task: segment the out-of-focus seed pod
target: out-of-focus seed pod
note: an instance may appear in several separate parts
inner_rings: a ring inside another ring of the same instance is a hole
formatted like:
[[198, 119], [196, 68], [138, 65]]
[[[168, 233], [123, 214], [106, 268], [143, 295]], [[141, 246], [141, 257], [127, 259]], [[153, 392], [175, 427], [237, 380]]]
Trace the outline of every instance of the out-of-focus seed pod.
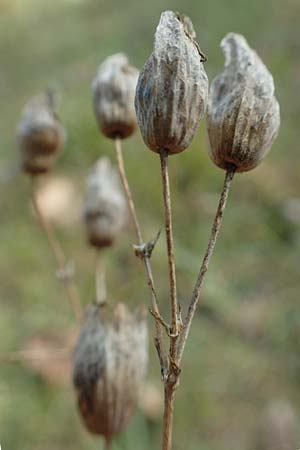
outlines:
[[28, 102], [24, 109], [17, 131], [17, 137], [19, 144], [21, 153], [22, 165], [24, 171], [31, 174], [40, 174], [50, 171], [55, 162], [59, 152], [63, 145], [65, 138], [65, 132], [55, 112], [55, 97], [52, 91], [47, 91], [38, 95]]
[[170, 154], [178, 153], [189, 147], [195, 134], [206, 108], [208, 92], [208, 80], [202, 62], [206, 59], [195, 40], [195, 33], [190, 19], [167, 10], [161, 16], [159, 24], [156, 30], [153, 51], [140, 74], [136, 91], [135, 104], [139, 126], [145, 143], [153, 152], [159, 152], [163, 149]]
[[91, 307], [81, 331], [76, 347], [74, 357], [73, 380], [77, 395], [79, 409], [85, 426], [91, 433], [103, 435], [109, 441], [127, 425], [136, 408], [140, 391], [143, 385], [147, 369], [148, 357], [148, 335], [145, 315], [145, 311], [139, 310], [132, 314], [124, 304], [118, 303], [114, 310], [112, 316], [105, 316], [105, 312], [98, 306]]
[[128, 215], [127, 204], [120, 183], [118, 172], [112, 165], [108, 158], [102, 156], [93, 167], [87, 179], [87, 189], [84, 207], [84, 218], [88, 239], [91, 245], [100, 248], [112, 245], [116, 238], [124, 227], [128, 219]]
[[260, 418], [258, 426], [258, 440], [255, 444], [255, 447], [265, 450], [291, 450], [299, 448], [300, 439], [299, 418], [291, 404], [284, 400], [275, 400], [268, 405]]
[[256, 53], [251, 49], [243, 36], [231, 32], [220, 43], [225, 56], [225, 65], [223, 70], [215, 79], [211, 85], [207, 113], [207, 124], [210, 143], [210, 155], [215, 164], [225, 170], [234, 168], [238, 172], [249, 171], [257, 166], [270, 149], [278, 133], [280, 122], [279, 105], [274, 94], [274, 84], [272, 76]]
[[119, 138], [123, 139], [129, 136], [136, 130], [137, 124], [136, 116], [134, 108], [134, 97], [139, 71], [134, 67], [129, 65], [128, 59], [125, 54], [120, 53], [108, 57], [100, 66], [95, 79], [92, 84], [92, 91], [94, 111], [99, 126], [104, 135], [112, 139]]

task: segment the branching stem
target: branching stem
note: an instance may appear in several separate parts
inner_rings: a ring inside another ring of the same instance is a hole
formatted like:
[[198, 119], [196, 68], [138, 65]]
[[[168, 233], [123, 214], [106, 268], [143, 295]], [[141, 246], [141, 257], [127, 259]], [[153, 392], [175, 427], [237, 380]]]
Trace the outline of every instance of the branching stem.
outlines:
[[[141, 247], [144, 243], [133, 199], [127, 177], [125, 169], [122, 151], [121, 142], [120, 138], [115, 138], [115, 147], [117, 163], [120, 176], [127, 200], [128, 205], [138, 242]], [[155, 319], [155, 326], [156, 330], [155, 339], [155, 344], [160, 362], [162, 377], [164, 380], [167, 376], [168, 368], [168, 361], [163, 338], [163, 327], [159, 320]], [[145, 253], [142, 258], [143, 260], [147, 277], [147, 282], [151, 295], [151, 307], [155, 316], [161, 317], [158, 306], [158, 300], [151, 267], [149, 255]]]
[[32, 204], [41, 228], [44, 232], [47, 238], [56, 260], [58, 270], [57, 273], [58, 277], [62, 280], [65, 290], [67, 296], [77, 321], [80, 322], [82, 315], [80, 300], [73, 279], [72, 267], [68, 267], [68, 263], [64, 253], [56, 237], [53, 229], [51, 225], [44, 216], [37, 199], [37, 176], [32, 176]]

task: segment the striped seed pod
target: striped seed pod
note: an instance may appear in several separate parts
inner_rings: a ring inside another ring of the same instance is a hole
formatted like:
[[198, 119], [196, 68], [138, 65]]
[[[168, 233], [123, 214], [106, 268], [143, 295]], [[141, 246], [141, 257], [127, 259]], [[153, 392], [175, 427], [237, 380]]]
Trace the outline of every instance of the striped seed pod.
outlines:
[[123, 139], [129, 136], [136, 130], [137, 124], [136, 116], [134, 108], [134, 97], [139, 71], [134, 67], [129, 65], [128, 59], [125, 54], [119, 53], [109, 57], [100, 65], [95, 79], [92, 84], [92, 92], [94, 112], [100, 129], [105, 136], [112, 139], [119, 138]]
[[55, 109], [56, 103], [54, 93], [49, 90], [38, 95], [29, 101], [25, 107], [17, 131], [17, 137], [21, 153], [22, 167], [24, 171], [32, 175], [45, 173], [51, 170], [64, 143], [65, 139], [65, 132], [56, 114]]
[[127, 223], [128, 217], [127, 204], [120, 183], [118, 172], [112, 165], [110, 161], [107, 157], [101, 157], [93, 167], [87, 179], [87, 188], [84, 209], [84, 219], [88, 240], [90, 244], [98, 248], [109, 246], [113, 244], [115, 240]]
[[206, 108], [208, 92], [208, 79], [203, 64], [206, 59], [195, 39], [196, 35], [191, 20], [187, 17], [167, 10], [161, 16], [155, 35], [153, 52], [140, 73], [136, 93], [135, 104], [138, 121], [142, 136], [146, 145], [153, 151], [159, 153], [162, 149], [170, 154], [179, 153], [189, 147], [195, 134]]
[[125, 427], [132, 416], [136, 408], [140, 391], [143, 385], [147, 369], [148, 357], [148, 334], [144, 309], [131, 313], [124, 304], [118, 303], [114, 310], [112, 316], [108, 317], [100, 306], [92, 306], [88, 312], [86, 320], [82, 327], [74, 355], [73, 382], [77, 393], [78, 405], [83, 422], [89, 432], [102, 435], [109, 441]]
[[243, 36], [231, 32], [220, 43], [225, 56], [225, 65], [223, 70], [215, 79], [211, 85], [207, 113], [207, 125], [210, 144], [210, 156], [215, 164], [225, 170], [234, 168], [238, 172], [248, 171], [256, 167], [269, 151], [278, 133], [280, 122], [279, 105], [274, 94], [274, 84], [272, 76], [256, 53], [251, 49]]

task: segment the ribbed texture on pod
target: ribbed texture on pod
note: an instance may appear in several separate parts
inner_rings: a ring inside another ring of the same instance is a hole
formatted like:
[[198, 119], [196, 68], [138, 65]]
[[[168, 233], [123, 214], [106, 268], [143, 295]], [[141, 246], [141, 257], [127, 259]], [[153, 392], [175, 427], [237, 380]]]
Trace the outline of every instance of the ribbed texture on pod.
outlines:
[[274, 94], [274, 84], [272, 76], [256, 53], [248, 45], [244, 37], [230, 32], [220, 43], [225, 56], [225, 65], [223, 70], [215, 79], [211, 85], [207, 114], [207, 124], [210, 143], [210, 156], [216, 165], [226, 170], [235, 166], [238, 172], [248, 171], [257, 166], [270, 149], [278, 133], [280, 122], [279, 106]]
[[24, 109], [17, 131], [17, 137], [21, 154], [22, 167], [24, 171], [33, 174], [39, 174], [47, 172], [51, 169], [55, 162], [59, 152], [63, 145], [65, 138], [65, 131], [58, 119], [55, 110], [55, 98], [52, 92], [48, 91], [38, 95], [28, 102]]
[[124, 227], [128, 219], [127, 204], [121, 186], [118, 172], [107, 157], [102, 157], [94, 165], [87, 179], [87, 185], [86, 196], [84, 206], [84, 219], [86, 227], [87, 236], [90, 244], [99, 248], [112, 245], [114, 241]]
[[153, 152], [158, 152], [162, 149], [167, 150], [169, 154], [179, 153], [189, 147], [199, 125], [200, 120], [206, 109], [208, 90], [208, 80], [201, 59], [198, 46], [194, 40], [195, 34], [190, 19], [180, 19], [178, 14], [167, 10], [161, 16], [159, 24], [156, 30], [153, 51], [140, 74], [136, 91], [135, 104], [139, 126], [145, 143]]
[[104, 311], [97, 306], [91, 307], [81, 331], [74, 354], [73, 382], [77, 393], [79, 409], [85, 426], [91, 433], [100, 434], [109, 439], [122, 430], [128, 422], [136, 408], [140, 391], [143, 385], [147, 369], [148, 357], [148, 334], [144, 311], [130, 312], [124, 304], [119, 303], [114, 310], [112, 317], [104, 317]]
[[121, 53], [108, 57], [99, 67], [98, 72], [96, 77], [92, 84], [92, 91], [94, 111], [100, 128], [104, 135], [113, 139], [117, 137], [123, 139], [131, 135], [135, 130], [137, 126], [137, 122], [134, 107], [134, 97], [139, 71], [134, 67], [129, 65], [126, 55]]

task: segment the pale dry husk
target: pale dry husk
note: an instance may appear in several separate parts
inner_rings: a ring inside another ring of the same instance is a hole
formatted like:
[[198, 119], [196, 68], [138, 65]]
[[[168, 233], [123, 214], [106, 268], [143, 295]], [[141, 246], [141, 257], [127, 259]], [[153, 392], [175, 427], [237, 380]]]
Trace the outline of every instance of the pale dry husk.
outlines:
[[101, 157], [93, 167], [87, 179], [87, 189], [84, 207], [84, 218], [86, 229], [88, 239], [91, 245], [100, 248], [112, 245], [119, 234], [124, 227], [128, 219], [127, 204], [120, 183], [118, 172], [112, 165], [110, 161], [107, 157]]
[[125, 54], [119, 53], [109, 57], [100, 65], [95, 79], [92, 84], [92, 93], [94, 110], [98, 124], [104, 135], [112, 139], [119, 138], [123, 139], [129, 136], [136, 130], [137, 124], [136, 116], [134, 108], [134, 97], [139, 71], [134, 67], [129, 65], [128, 59]]
[[270, 149], [278, 133], [280, 122], [279, 106], [274, 94], [274, 84], [272, 76], [256, 53], [248, 45], [244, 37], [230, 32], [220, 43], [225, 56], [225, 65], [223, 70], [215, 79], [211, 85], [207, 113], [207, 124], [210, 143], [210, 156], [216, 165], [226, 170], [235, 168], [237, 172], [249, 171], [258, 165]]
[[145, 313], [141, 311], [132, 314], [124, 304], [118, 303], [114, 310], [112, 317], [104, 317], [104, 312], [100, 307], [96, 306], [91, 307], [81, 331], [76, 347], [74, 357], [73, 381], [76, 389], [79, 409], [86, 428], [92, 433], [103, 435], [108, 441], [125, 427], [136, 408], [140, 391], [143, 385], [147, 369], [148, 355], [148, 336]]
[[26, 172], [32, 174], [39, 174], [47, 172], [52, 168], [63, 145], [65, 138], [65, 131], [58, 119], [55, 110], [55, 102], [54, 93], [47, 91], [38, 95], [29, 101], [25, 107], [17, 131], [17, 137], [21, 154], [22, 169]]
[[205, 112], [208, 92], [208, 80], [202, 63], [203, 59], [198, 46], [194, 40], [195, 34], [191, 21], [187, 18], [183, 19], [177, 14], [171, 11], [167, 11], [162, 14], [156, 31], [153, 51], [140, 74], [136, 92], [135, 104], [139, 126], [145, 143], [153, 152], [158, 152], [163, 149], [171, 155], [182, 151], [189, 147], [197, 129], [201, 118]]

